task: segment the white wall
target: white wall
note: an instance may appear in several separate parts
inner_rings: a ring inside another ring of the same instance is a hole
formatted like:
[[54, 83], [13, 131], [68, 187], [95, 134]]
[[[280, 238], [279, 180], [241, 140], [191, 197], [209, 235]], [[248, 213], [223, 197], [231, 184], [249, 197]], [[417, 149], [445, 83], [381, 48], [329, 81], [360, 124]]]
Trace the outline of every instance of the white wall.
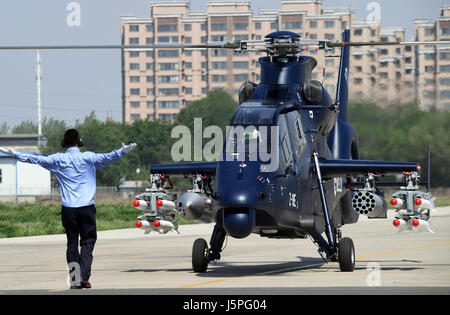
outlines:
[[27, 163], [23, 163], [18, 161], [17, 163], [18, 185], [18, 195], [51, 195], [51, 175], [49, 171], [40, 166]]
[[[37, 165], [30, 164], [17, 161], [13, 158], [3, 157], [0, 160], [0, 168], [2, 171], [2, 183], [0, 183], [0, 196], [15, 196], [17, 191], [17, 195], [51, 195], [51, 175], [49, 171]], [[16, 183], [16, 175], [17, 177], [17, 186]], [[16, 164], [17, 166], [17, 174], [16, 171]]]
[[2, 181], [0, 184], [0, 195], [6, 196], [15, 195], [16, 193], [16, 169], [15, 165], [16, 161], [14, 158], [2, 157], [0, 160], [0, 168], [2, 171]]

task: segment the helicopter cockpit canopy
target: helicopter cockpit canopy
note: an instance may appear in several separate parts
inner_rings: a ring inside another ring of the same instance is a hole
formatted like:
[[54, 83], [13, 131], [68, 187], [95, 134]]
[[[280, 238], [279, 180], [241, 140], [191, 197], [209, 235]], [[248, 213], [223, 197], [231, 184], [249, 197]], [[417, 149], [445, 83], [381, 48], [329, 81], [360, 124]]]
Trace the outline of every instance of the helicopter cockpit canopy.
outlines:
[[249, 102], [241, 105], [236, 111], [231, 120], [231, 126], [249, 126], [272, 125], [273, 123], [275, 112], [276, 114], [278, 104], [275, 103], [271, 104], [262, 104], [258, 102]]

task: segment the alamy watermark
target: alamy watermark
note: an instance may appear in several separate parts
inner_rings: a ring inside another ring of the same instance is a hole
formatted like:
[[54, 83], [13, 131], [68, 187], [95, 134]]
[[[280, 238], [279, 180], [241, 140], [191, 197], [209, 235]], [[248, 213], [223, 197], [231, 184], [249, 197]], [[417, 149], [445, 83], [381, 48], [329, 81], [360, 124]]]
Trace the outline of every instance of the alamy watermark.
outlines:
[[79, 3], [77, 2], [69, 2], [66, 7], [66, 11], [69, 11], [69, 13], [66, 17], [66, 24], [70, 27], [80, 27], [81, 25], [81, 7]]
[[[194, 135], [192, 135], [190, 129], [186, 126], [177, 126], [172, 129], [171, 138], [180, 140], [175, 142], [171, 149], [171, 155], [173, 160], [177, 162], [183, 161], [187, 162], [196, 161], [262, 161], [261, 172], [273, 172], [278, 169], [279, 161], [279, 126], [226, 126], [226, 132], [225, 139], [221, 128], [217, 126], [208, 126], [203, 131], [201, 118], [194, 118]], [[207, 142], [203, 147], [203, 139], [212, 139]], [[192, 143], [194, 149], [192, 155]]]
[[377, 286], [381, 286], [381, 268], [380, 264], [374, 262], [370, 262], [366, 267], [369, 272], [369, 273], [366, 279], [366, 282], [368, 286], [373, 287]]

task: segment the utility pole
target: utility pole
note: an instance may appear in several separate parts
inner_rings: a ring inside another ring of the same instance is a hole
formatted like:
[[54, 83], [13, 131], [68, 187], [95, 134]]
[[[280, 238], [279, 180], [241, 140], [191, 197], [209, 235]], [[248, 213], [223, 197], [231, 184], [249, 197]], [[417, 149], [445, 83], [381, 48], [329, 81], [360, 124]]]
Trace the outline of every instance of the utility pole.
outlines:
[[36, 70], [37, 90], [37, 102], [38, 122], [38, 132], [39, 138], [42, 134], [41, 111], [41, 78], [42, 80], [41, 71], [41, 60], [39, 51], [37, 52], [36, 65]]

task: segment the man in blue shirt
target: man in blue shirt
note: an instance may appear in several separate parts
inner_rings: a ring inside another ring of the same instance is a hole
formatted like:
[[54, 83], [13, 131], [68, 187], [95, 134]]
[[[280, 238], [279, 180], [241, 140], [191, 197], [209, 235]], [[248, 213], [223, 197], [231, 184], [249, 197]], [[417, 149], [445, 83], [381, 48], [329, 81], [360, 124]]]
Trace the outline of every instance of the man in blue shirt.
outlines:
[[[75, 129], [69, 129], [65, 133], [61, 144], [63, 148], [67, 148], [67, 152], [44, 156], [17, 152], [10, 148], [6, 149], [0, 147], [0, 151], [13, 156], [21, 162], [37, 164], [54, 173], [60, 185], [62, 203], [61, 218], [67, 237], [67, 249], [66, 256], [70, 273], [72, 268], [80, 272], [79, 278], [75, 273], [75, 281], [71, 278], [71, 288], [91, 288], [89, 281], [91, 273], [91, 267], [93, 258], [92, 254], [97, 237], [94, 198], [96, 187], [96, 170], [114, 163], [136, 147], [135, 142], [128, 145], [122, 144], [121, 148], [108, 153], [98, 154], [91, 152], [81, 152], [79, 148], [84, 146], [79, 134]], [[80, 238], [81, 253], [78, 250], [78, 238]]]

